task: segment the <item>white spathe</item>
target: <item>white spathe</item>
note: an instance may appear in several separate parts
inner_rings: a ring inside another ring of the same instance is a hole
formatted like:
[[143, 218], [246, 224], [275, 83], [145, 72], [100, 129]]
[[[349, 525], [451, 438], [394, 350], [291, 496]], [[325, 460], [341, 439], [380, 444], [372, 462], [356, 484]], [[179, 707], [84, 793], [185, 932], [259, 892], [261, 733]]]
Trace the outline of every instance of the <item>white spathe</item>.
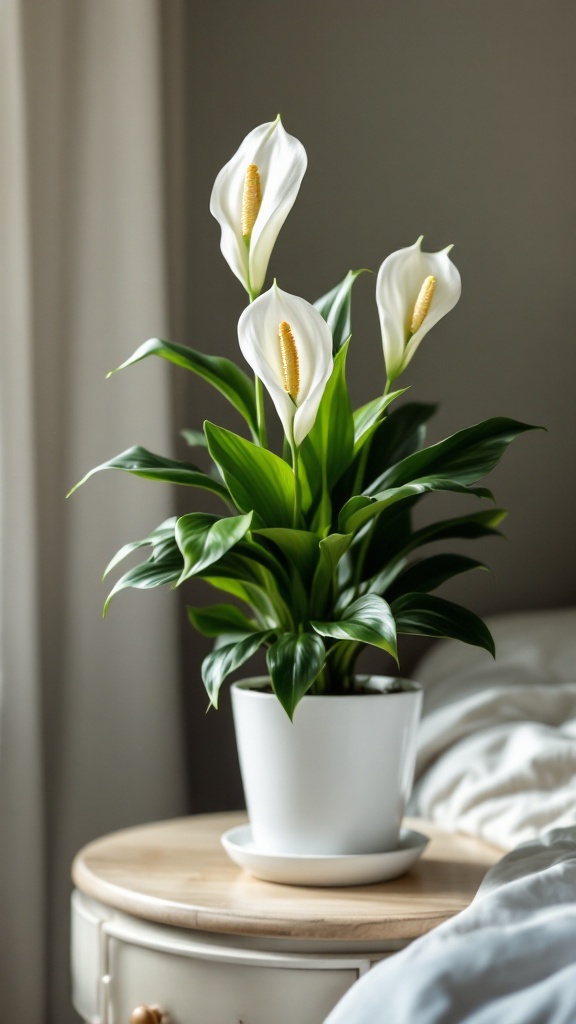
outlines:
[[[377, 279], [376, 298], [379, 313], [386, 369], [389, 380], [393, 381], [405, 370], [426, 333], [456, 305], [461, 293], [461, 278], [458, 270], [449, 257], [451, 245], [437, 253], [421, 252], [422, 235], [414, 245], [397, 251], [388, 256], [380, 268]], [[419, 328], [413, 334], [410, 328], [413, 312], [423, 284], [429, 276], [435, 277], [435, 286], [428, 312]]]
[[[333, 369], [332, 336], [327, 323], [313, 306], [304, 299], [282, 291], [275, 282], [272, 287], [245, 309], [239, 320], [238, 329], [239, 346], [244, 357], [270, 394], [289, 440], [299, 446], [313, 426], [322, 396]], [[293, 400], [285, 389], [278, 327], [285, 322], [290, 325], [298, 356], [299, 391]]]
[[[280, 230], [295, 201], [307, 164], [307, 153], [300, 141], [286, 133], [279, 116], [275, 121], [261, 125], [248, 134], [236, 153], [217, 175], [210, 201], [210, 211], [221, 226], [221, 250], [231, 269], [252, 296], [258, 295], [263, 286], [271, 253]], [[242, 205], [246, 171], [250, 165], [256, 165], [260, 176], [261, 204], [248, 242], [242, 235]]]

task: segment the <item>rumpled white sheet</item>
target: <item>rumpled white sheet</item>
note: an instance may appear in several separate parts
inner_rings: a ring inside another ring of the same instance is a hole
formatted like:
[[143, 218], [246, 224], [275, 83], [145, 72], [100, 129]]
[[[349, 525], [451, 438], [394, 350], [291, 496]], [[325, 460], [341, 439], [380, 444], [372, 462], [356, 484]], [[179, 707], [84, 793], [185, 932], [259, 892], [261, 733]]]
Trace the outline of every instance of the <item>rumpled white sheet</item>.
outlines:
[[488, 621], [496, 642], [496, 662], [482, 651], [452, 642], [439, 644], [423, 661], [415, 674], [425, 687], [424, 713], [420, 734], [416, 785], [410, 811], [452, 829], [478, 836], [504, 848], [511, 848], [554, 827], [576, 825], [576, 608], [496, 617]]
[[490, 870], [470, 908], [374, 968], [351, 988], [326, 1020], [324, 1024], [576, 1024], [576, 828], [549, 831], [542, 839], [525, 845], [511, 853]]
[[324, 1024], [576, 1024], [576, 609], [497, 617], [489, 623], [497, 643], [497, 662], [477, 650], [453, 643], [440, 645], [423, 661], [417, 674], [425, 687], [424, 716], [420, 735], [416, 790], [410, 810], [447, 828], [479, 836], [507, 849], [522, 844], [490, 870], [471, 907], [369, 972], [344, 997]]

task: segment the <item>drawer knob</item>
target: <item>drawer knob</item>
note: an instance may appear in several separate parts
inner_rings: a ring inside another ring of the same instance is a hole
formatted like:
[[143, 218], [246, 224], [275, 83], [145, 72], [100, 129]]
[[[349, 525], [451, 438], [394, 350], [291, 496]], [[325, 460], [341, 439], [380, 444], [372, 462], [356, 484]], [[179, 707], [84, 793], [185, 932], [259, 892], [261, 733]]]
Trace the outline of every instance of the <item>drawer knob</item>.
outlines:
[[141, 1005], [135, 1008], [131, 1015], [130, 1024], [167, 1024], [168, 1019], [158, 1007]]

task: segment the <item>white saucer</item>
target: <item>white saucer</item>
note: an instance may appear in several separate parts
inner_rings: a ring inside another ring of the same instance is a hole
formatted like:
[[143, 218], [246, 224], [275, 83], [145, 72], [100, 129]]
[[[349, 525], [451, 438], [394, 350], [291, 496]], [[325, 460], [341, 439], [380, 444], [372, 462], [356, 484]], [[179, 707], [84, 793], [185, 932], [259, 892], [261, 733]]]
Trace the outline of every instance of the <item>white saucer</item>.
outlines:
[[429, 841], [428, 837], [418, 832], [402, 829], [398, 846], [395, 850], [381, 853], [354, 855], [313, 855], [266, 853], [260, 851], [253, 845], [251, 825], [242, 825], [229, 830], [221, 836], [221, 842], [228, 856], [237, 864], [259, 879], [284, 884], [327, 887], [365, 885], [395, 878], [406, 872], [421, 855]]

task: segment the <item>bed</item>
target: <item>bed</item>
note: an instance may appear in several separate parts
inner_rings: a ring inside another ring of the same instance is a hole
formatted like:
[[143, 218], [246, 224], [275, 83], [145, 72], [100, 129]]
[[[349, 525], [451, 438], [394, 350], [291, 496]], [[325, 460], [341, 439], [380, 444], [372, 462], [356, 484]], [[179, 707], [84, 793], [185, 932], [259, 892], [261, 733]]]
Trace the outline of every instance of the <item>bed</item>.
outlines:
[[355, 984], [324, 1023], [328, 1024], [576, 1024], [576, 608], [501, 616], [488, 621], [498, 646], [495, 663], [476, 649], [442, 643], [425, 658], [416, 674], [426, 689], [412, 812], [440, 823], [445, 828], [479, 836], [509, 851], [489, 872], [470, 908], [374, 969]]

